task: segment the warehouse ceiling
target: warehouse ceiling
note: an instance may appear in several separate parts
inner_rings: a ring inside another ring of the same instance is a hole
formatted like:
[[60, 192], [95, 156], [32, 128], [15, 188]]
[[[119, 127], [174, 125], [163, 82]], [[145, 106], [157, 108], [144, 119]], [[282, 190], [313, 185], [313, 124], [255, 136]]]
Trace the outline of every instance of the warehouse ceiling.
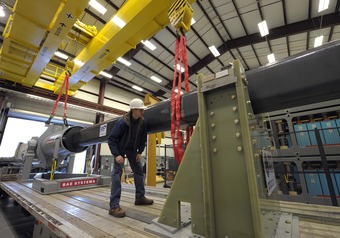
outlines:
[[[65, 54], [72, 60], [82, 61], [82, 65], [67, 65], [72, 73], [70, 80], [70, 90], [75, 93], [91, 80], [99, 80], [142, 97], [147, 93], [162, 99], [170, 98], [174, 67], [176, 31], [168, 22], [167, 11], [173, 0], [143, 0], [96, 0], [108, 10], [102, 14], [88, 4], [90, 0], [19, 0], [15, 9], [16, 0], [0, 0], [0, 4], [6, 13], [6, 17], [0, 17], [0, 25], [2, 50], [0, 54], [0, 69], [1, 85], [15, 82], [16, 87], [24, 87], [27, 93], [31, 89], [41, 88], [56, 93], [60, 90], [65, 74], [66, 61], [54, 55], [55, 50]], [[277, 61], [304, 51], [314, 47], [315, 38], [323, 35], [323, 44], [340, 38], [340, 0], [329, 0], [329, 8], [318, 13], [319, 0], [200, 0], [196, 1], [192, 0], [193, 16], [195, 22], [186, 34], [190, 88], [195, 91], [198, 72], [207, 75], [218, 72], [235, 59], [239, 59], [246, 71], [258, 68], [268, 64], [267, 56], [273, 53]], [[113, 25], [111, 18], [116, 15], [128, 18], [127, 25], [120, 29]], [[266, 20], [270, 33], [262, 38], [259, 32], [258, 23]], [[139, 41], [148, 39], [157, 49], [151, 50]], [[213, 44], [221, 54], [217, 58], [208, 50]], [[126, 66], [116, 61], [118, 56], [130, 62], [131, 66]], [[152, 75], [162, 80], [159, 84], [150, 79]], [[61, 25], [67, 20], [73, 21], [72, 25]], [[141, 87], [142, 92], [135, 90], [133, 86]], [[109, 73], [110, 77], [102, 76], [101, 72]], [[68, 32], [63, 32], [60, 28], [65, 28]], [[10, 13], [12, 21], [8, 22]], [[75, 26], [80, 26], [81, 30]]]

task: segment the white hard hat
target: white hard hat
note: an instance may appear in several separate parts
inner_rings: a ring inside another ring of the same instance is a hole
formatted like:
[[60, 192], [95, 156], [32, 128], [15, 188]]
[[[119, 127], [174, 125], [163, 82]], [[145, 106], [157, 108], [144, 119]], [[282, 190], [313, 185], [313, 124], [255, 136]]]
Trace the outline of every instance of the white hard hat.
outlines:
[[130, 109], [145, 109], [146, 107], [141, 99], [136, 98], [134, 99], [130, 102]]

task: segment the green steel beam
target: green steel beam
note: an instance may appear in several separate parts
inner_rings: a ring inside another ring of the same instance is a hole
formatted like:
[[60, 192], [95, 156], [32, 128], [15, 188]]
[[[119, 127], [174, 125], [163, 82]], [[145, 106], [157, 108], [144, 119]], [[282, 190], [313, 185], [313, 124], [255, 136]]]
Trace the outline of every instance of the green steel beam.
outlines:
[[262, 221], [259, 207], [253, 155], [249, 127], [249, 118], [253, 117], [246, 88], [242, 80], [243, 69], [238, 61], [233, 61], [232, 74], [218, 79], [214, 79], [203, 84], [199, 79], [198, 94], [199, 118], [172, 187], [157, 223], [170, 226], [180, 230], [184, 225], [181, 215], [181, 202], [191, 203], [191, 227], [192, 233], [207, 237], [227, 237], [248, 238], [253, 237], [262, 238]]

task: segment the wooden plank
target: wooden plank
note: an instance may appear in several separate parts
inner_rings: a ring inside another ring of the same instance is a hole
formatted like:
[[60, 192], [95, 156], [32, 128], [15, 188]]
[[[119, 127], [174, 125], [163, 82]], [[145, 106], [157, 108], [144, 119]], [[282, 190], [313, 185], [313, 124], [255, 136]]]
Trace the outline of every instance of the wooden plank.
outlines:
[[311, 216], [315, 218], [326, 219], [337, 220], [335, 221], [340, 222], [340, 207], [329, 206], [321, 205], [310, 204], [291, 202], [264, 199], [260, 199], [260, 206], [262, 209], [271, 210], [284, 211], [282, 212], [292, 213], [298, 215]]
[[[163, 196], [163, 198], [166, 198], [170, 190], [169, 188], [163, 188], [148, 186], [145, 187], [146, 191], [146, 195], [152, 195], [154, 194], [159, 197]], [[126, 184], [122, 184], [122, 189], [123, 187], [124, 191], [133, 191], [134, 193], [134, 185]]]
[[[81, 218], [83, 220], [101, 230], [109, 234], [113, 234], [117, 237], [153, 237], [144, 231], [144, 228], [147, 224], [135, 220], [128, 217], [122, 219], [114, 218], [108, 214], [107, 210], [102, 209], [79, 201], [65, 196], [61, 194], [55, 194], [50, 196], [54, 198], [58, 201], [55, 202], [56, 206], [60, 206], [65, 208], [65, 210], [70, 210], [70, 213]], [[79, 207], [79, 210], [74, 209]]]
[[[92, 190], [90, 191], [86, 191], [86, 193], [85, 195], [94, 199], [95, 199], [107, 202], [108, 205], [109, 203], [110, 191], [102, 192], [104, 191], [96, 190]], [[136, 195], [129, 193], [125, 193], [127, 192], [122, 191], [121, 198], [121, 202], [124, 202], [128, 204], [126, 205], [134, 205], [135, 198], [133, 197]], [[153, 206], [139, 206], [142, 207], [147, 207], [152, 208], [158, 210], [162, 209], [165, 199], [160, 200], [154, 197], [152, 197], [150, 196], [149, 198], [153, 199], [155, 203], [154, 204]], [[75, 193], [69, 193], [72, 194], [81, 194], [81, 193], [80, 189], [79, 191], [75, 191]]]
[[340, 233], [340, 227], [338, 226], [329, 225], [325, 224], [317, 223], [312, 222], [300, 221], [300, 238], [321, 238], [325, 237], [326, 238], [338, 238]]
[[[58, 201], [54, 200], [48, 195], [43, 195], [32, 190], [24, 186], [22, 186], [19, 191], [25, 195], [25, 199], [29, 200], [34, 201], [43, 209], [45, 214], [52, 217], [57, 216], [61, 218], [57, 220], [61, 223], [70, 223], [71, 225], [70, 229], [79, 229], [86, 233], [92, 237], [115, 237], [111, 235], [101, 231], [92, 225], [87, 223], [83, 221], [78, 217], [68, 213], [68, 209], [70, 209], [65, 206], [57, 207]], [[15, 185], [11, 187], [14, 189]]]
[[[159, 217], [162, 205], [158, 208], [155, 208], [155, 205], [149, 206], [135, 206], [134, 203], [134, 199], [130, 199], [130, 202], [126, 201], [123, 196], [122, 196], [120, 204], [122, 208], [126, 210], [128, 216], [130, 215], [129, 212], [138, 213], [143, 214], [146, 218], [144, 219], [149, 221], [148, 223], [152, 221], [154, 218]], [[75, 192], [65, 194], [65, 196], [68, 196], [73, 198], [76, 199], [85, 201], [90, 204], [97, 204], [95, 205], [101, 207], [104, 209], [108, 210], [109, 208], [109, 195], [103, 196], [98, 195], [94, 194], [85, 194], [81, 191], [73, 191]]]
[[[150, 198], [154, 200], [154, 205], [150, 206], [135, 206], [134, 204], [135, 198], [135, 194], [131, 192], [127, 192], [125, 191], [125, 187], [123, 187], [122, 190], [121, 205], [123, 206], [130, 207], [132, 206], [141, 210], [144, 211], [147, 209], [150, 209], [155, 210], [155, 214], [159, 215], [159, 210], [161, 210], [165, 201], [165, 199], [164, 198], [160, 198], [156, 196], [147, 196]], [[110, 192], [110, 188], [108, 187], [104, 187], [106, 188], [100, 187], [102, 188], [90, 189], [92, 190], [87, 190], [88, 192], [87, 196], [90, 196], [94, 198], [96, 197], [99, 199], [104, 199], [109, 203]]]
[[[88, 192], [87, 196], [100, 199], [105, 199], [109, 204], [110, 190], [108, 189], [104, 190], [103, 188], [99, 189], [93, 190], [88, 190]], [[121, 198], [121, 205], [129, 206], [134, 205], [135, 198], [135, 194], [130, 193], [128, 192], [122, 191]], [[160, 198], [153, 196], [147, 196], [150, 198], [154, 200], [154, 205], [150, 206], [137, 206], [142, 209], [148, 208], [157, 210], [161, 210], [165, 201], [165, 199]], [[80, 191], [81, 190], [77, 191], [80, 192]], [[99, 193], [97, 192], [100, 191]]]
[[[158, 199], [162, 204], [165, 198], [166, 200], [167, 194], [168, 196], [169, 189], [163, 188], [158, 188], [154, 187], [146, 186], [146, 196], [149, 197], [149, 196], [157, 202]], [[135, 189], [134, 185], [124, 184], [122, 184], [122, 191], [126, 193], [130, 193], [132, 195], [129, 197], [134, 198], [135, 190]], [[108, 193], [109, 196], [110, 192], [110, 187], [99, 187], [98, 190], [99, 192], [100, 190]]]
[[320, 205], [312, 204], [307, 204], [292, 202], [260, 199], [261, 209], [285, 212], [291, 213], [299, 217], [299, 238], [338, 238], [340, 233], [340, 208], [338, 207]]
[[[67, 193], [55, 194], [49, 196], [49, 200], [54, 200], [50, 198], [54, 198], [57, 197], [58, 199], [53, 202], [54, 205], [64, 209], [64, 210], [73, 214], [75, 208], [80, 208], [74, 216], [80, 217], [80, 219], [95, 226], [106, 233], [111, 234], [118, 235], [118, 237], [145, 237], [145, 235], [150, 238], [150, 235], [144, 232], [145, 223], [140, 224], [138, 227], [141, 228], [138, 230], [134, 228], [137, 227], [137, 223], [132, 219], [127, 217], [123, 219], [114, 218], [108, 214], [108, 207], [104, 209], [93, 206], [65, 196], [68, 192]], [[115, 221], [119, 226], [116, 226], [106, 219], [115, 219]], [[80, 193], [85, 193], [89, 190], [79, 190]], [[124, 231], [120, 231], [121, 227], [120, 226], [124, 226]], [[134, 234], [131, 230], [137, 232], [138, 234]], [[68, 204], [59, 201], [67, 201]], [[104, 220], [100, 219], [104, 216], [105, 218]], [[123, 236], [126, 232], [128, 235]]]
[[[58, 194], [43, 195], [31, 189], [29, 184], [23, 184], [16, 182], [1, 182], [0, 186], [34, 216], [39, 220], [43, 221], [47, 227], [51, 223], [56, 234], [61, 237], [73, 237], [77, 238], [98, 237], [104, 238], [109, 237], [158, 237], [144, 229], [149, 224], [141, 219], [134, 219], [133, 216], [129, 217], [129, 214], [138, 214], [143, 218], [151, 219], [152, 217], [159, 216], [160, 212], [165, 201], [165, 194], [163, 189], [152, 188], [149, 197], [155, 200], [155, 205], [151, 206], [134, 206], [134, 189], [131, 185], [126, 188], [123, 185], [122, 200], [122, 205], [127, 211], [128, 216], [124, 218], [114, 218], [108, 214], [110, 187], [102, 187], [66, 192]], [[277, 201], [272, 201], [261, 201], [261, 207], [272, 208], [282, 211], [318, 218], [328, 218], [334, 224], [325, 224], [316, 222], [313, 220], [306, 220], [300, 219], [299, 226], [299, 238], [306, 238], [322, 237], [333, 238], [339, 237], [340, 231], [340, 227], [338, 222], [339, 208], [335, 207]], [[293, 237], [297, 236], [295, 231]], [[156, 194], [159, 190], [160, 194]]]
[[[7, 182], [5, 183], [1, 183], [0, 185], [4, 191], [5, 191], [19, 203], [23, 207], [28, 211], [38, 220], [42, 221], [46, 227], [50, 227], [49, 224], [53, 224], [56, 227], [55, 232], [58, 236], [63, 237], [93, 237], [88, 234], [82, 230], [74, 226], [68, 222], [63, 220], [61, 217], [55, 214], [44, 207], [39, 203], [41, 199], [38, 198], [33, 195], [36, 192], [32, 191], [32, 196], [27, 196], [26, 192], [21, 189], [19, 184], [15, 182], [11, 183]], [[30, 197], [34, 197], [34, 200], [30, 198]], [[46, 216], [48, 212], [49, 216]]]
[[[46, 195], [42, 195], [24, 186], [14, 182], [11, 186], [11, 190], [22, 195], [22, 201], [24, 199], [40, 209], [49, 216], [53, 217], [57, 217], [58, 222], [62, 225], [67, 223], [70, 224], [71, 231], [74, 230], [82, 230], [81, 235], [72, 234], [70, 237], [95, 237], [157, 237], [154, 235], [144, 231], [144, 223], [137, 226], [138, 221], [133, 221], [133, 219], [127, 218], [118, 219], [113, 217], [108, 214], [108, 210], [96, 207], [68, 197], [62, 194]], [[65, 230], [64, 233], [69, 234]]]

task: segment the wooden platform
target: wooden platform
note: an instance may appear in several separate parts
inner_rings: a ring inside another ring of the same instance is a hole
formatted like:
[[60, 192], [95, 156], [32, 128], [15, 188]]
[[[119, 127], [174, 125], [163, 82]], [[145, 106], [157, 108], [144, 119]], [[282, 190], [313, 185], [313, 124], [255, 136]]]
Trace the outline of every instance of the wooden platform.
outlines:
[[307, 204], [292, 202], [283, 201], [279, 201], [264, 199], [260, 199], [260, 205], [261, 209], [266, 210], [282, 212], [292, 214], [299, 218], [299, 238], [340, 238], [340, 207], [325, 206], [323, 205]]
[[61, 193], [57, 194], [43, 195], [32, 190], [29, 183], [23, 184], [13, 181], [11, 182], [1, 182], [1, 188], [18, 202], [22, 206], [32, 214], [38, 221], [43, 223], [55, 232], [58, 236], [63, 237], [81, 238], [92, 237], [157, 237], [156, 235], [144, 231], [145, 226], [151, 223], [152, 219], [158, 217], [163, 206], [168, 189], [158, 188], [151, 188], [147, 189], [147, 196], [155, 201], [154, 205], [150, 206], [134, 206], [134, 186], [130, 185], [124, 185], [120, 204], [126, 211], [128, 217], [122, 218], [114, 218], [108, 214], [110, 189], [109, 187], [102, 187]]
[[[128, 217], [122, 218], [114, 218], [108, 214], [110, 189], [109, 187], [102, 187], [66, 192], [58, 194], [43, 195], [31, 189], [31, 183], [21, 183], [13, 181], [0, 182], [0, 187], [36, 218], [38, 222], [42, 223], [54, 231], [57, 236], [62, 237], [82, 238], [91, 237], [117, 237], [122, 238], [129, 237], [160, 237], [152, 233], [145, 230], [145, 227], [150, 227], [151, 221], [159, 216], [169, 190], [165, 188], [146, 187], [147, 197], [154, 199], [155, 203], [151, 206], [134, 206], [134, 199], [135, 190], [133, 185], [123, 185], [123, 189], [121, 201], [121, 205], [126, 211]], [[305, 238], [335, 238], [340, 237], [340, 207], [335, 207], [267, 200], [260, 200], [260, 205], [263, 210], [270, 211], [277, 211], [290, 214], [293, 214], [299, 218], [299, 235], [288, 234], [284, 237]]]

